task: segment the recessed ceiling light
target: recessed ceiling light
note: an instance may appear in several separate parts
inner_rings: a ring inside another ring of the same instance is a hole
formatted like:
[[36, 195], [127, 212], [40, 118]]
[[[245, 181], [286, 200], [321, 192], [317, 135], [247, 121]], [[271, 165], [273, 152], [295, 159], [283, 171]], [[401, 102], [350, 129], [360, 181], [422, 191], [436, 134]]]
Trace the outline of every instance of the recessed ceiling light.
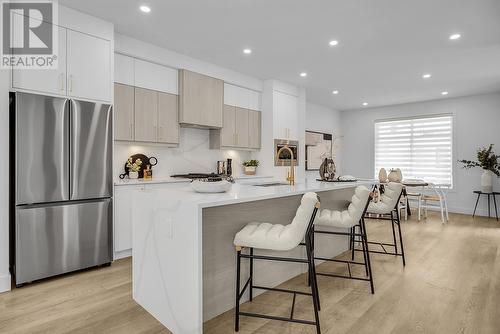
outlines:
[[427, 73], [428, 74], [424, 74], [423, 73], [422, 78], [426, 79], [431, 78], [432, 75]]
[[441, 95], [448, 95], [448, 92], [447, 91], [443, 91], [442, 93], [441, 91]]
[[461, 35], [457, 33], [455, 34], [453, 34], [449, 36], [449, 39], [452, 40], [456, 40], [462, 37], [461, 36]]
[[362, 104], [363, 106], [367, 106], [369, 104], [367, 102], [363, 102]]
[[338, 90], [334, 90], [333, 89], [332, 94], [336, 95], [340, 92]]
[[329, 43], [330, 46], [334, 46], [338, 45], [338, 41], [336, 40], [331, 40]]
[[243, 53], [246, 54], [251, 54], [252, 52], [252, 50], [248, 48], [244, 48], [246, 49], [243, 49]]
[[305, 72], [301, 72], [300, 75], [302, 77], [306, 77], [307, 75], [307, 73]]
[[147, 13], [151, 12], [151, 8], [150, 7], [145, 5], [141, 5], [139, 8], [142, 12]]

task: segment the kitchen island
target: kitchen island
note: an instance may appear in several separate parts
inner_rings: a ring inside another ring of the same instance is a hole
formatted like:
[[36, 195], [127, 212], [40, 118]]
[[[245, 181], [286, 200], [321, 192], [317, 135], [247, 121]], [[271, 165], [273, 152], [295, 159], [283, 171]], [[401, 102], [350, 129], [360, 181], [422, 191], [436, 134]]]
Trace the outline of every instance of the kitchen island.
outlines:
[[[305, 180], [293, 186], [286, 185], [268, 186], [245, 184], [234, 184], [229, 192], [216, 194], [195, 193], [187, 184], [161, 189], [138, 190], [134, 192], [133, 209], [133, 299], [175, 334], [202, 333], [204, 322], [234, 307], [235, 275], [235, 252], [233, 244], [234, 235], [246, 224], [253, 221], [286, 224], [291, 222], [303, 194], [310, 191], [318, 193], [323, 207], [333, 209], [344, 209], [348, 204], [356, 186], [362, 184], [370, 187], [371, 181], [336, 183], [327, 183], [310, 180]], [[259, 285], [276, 286], [306, 271], [304, 264], [274, 263], [259, 261], [255, 265], [255, 283]], [[318, 235], [315, 244], [316, 252], [324, 257], [333, 257], [348, 249], [348, 243], [346, 239]], [[280, 256], [306, 257], [303, 246], [285, 253], [280, 252]], [[249, 275], [245, 263], [242, 267], [242, 280]], [[263, 292], [256, 289], [256, 294]]]

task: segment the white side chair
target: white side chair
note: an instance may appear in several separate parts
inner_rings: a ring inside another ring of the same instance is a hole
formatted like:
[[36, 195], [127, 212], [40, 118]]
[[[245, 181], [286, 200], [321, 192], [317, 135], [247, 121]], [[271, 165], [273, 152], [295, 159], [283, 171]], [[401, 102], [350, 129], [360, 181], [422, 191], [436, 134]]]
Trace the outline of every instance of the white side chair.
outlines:
[[[394, 244], [379, 242], [368, 242], [368, 244], [375, 244], [381, 247], [382, 251], [368, 250], [371, 253], [385, 254], [389, 255], [402, 256], [403, 266], [405, 266], [405, 258], [403, 240], [402, 236], [399, 206], [403, 190], [403, 185], [400, 183], [390, 182], [384, 186], [384, 191], [378, 203], [371, 202], [367, 209], [367, 214], [377, 214], [378, 216], [372, 219], [389, 220], [391, 221]], [[398, 247], [395, 229], [395, 225], [398, 227], [399, 241], [401, 252], [398, 252]], [[385, 246], [394, 247], [394, 252], [387, 251]]]
[[[362, 280], [370, 282], [371, 292], [374, 293], [374, 287], [369, 253], [367, 252], [368, 248], [366, 231], [364, 218], [370, 199], [370, 190], [363, 186], [358, 186], [355, 190], [355, 192], [347, 209], [343, 211], [322, 209], [315, 219], [314, 226], [314, 233], [323, 234], [340, 235], [349, 236], [351, 239], [351, 248], [355, 237], [359, 237], [361, 240], [364, 258], [364, 262], [356, 262], [353, 257], [351, 261], [326, 258], [315, 256], [315, 259], [320, 260], [329, 261], [347, 264], [348, 275], [342, 275], [327, 273], [315, 273], [318, 275], [350, 279]], [[356, 277], [352, 275], [350, 266], [353, 265], [363, 265], [365, 268], [366, 277]], [[337, 232], [325, 230], [325, 227], [331, 227], [351, 229], [351, 232]], [[356, 234], [354, 230], [355, 227], [359, 227], [360, 233]]]
[[[261, 318], [306, 324], [315, 326], [317, 334], [320, 334], [320, 327], [319, 316], [320, 304], [314, 262], [313, 231], [313, 225], [320, 203], [317, 194], [311, 192], [303, 195], [300, 205], [292, 222], [287, 225], [253, 222], [248, 224], [235, 235], [234, 242], [237, 254], [236, 300], [235, 315], [235, 331], [239, 332], [239, 322], [240, 316], [244, 316]], [[253, 300], [253, 289], [259, 289], [289, 293], [293, 294], [292, 311], [295, 305], [296, 294], [312, 296], [313, 301], [315, 321], [293, 318], [293, 310], [290, 317], [281, 317], [240, 311], [240, 301], [247, 288], [249, 288], [249, 300]], [[253, 260], [279, 261], [308, 264], [308, 272], [310, 280], [311, 294], [300, 291], [258, 286], [253, 284]], [[253, 248], [275, 251], [289, 251], [300, 245], [304, 245], [306, 249], [307, 259], [254, 255]], [[240, 270], [242, 258], [249, 259], [250, 275], [240, 292]], [[248, 254], [241, 253], [244, 248], [249, 248]]]
[[[449, 221], [449, 217], [446, 196], [449, 189], [449, 185], [437, 185], [432, 183], [428, 183], [427, 189], [421, 197], [420, 202], [421, 200], [420, 206], [424, 211], [424, 218], [427, 218], [427, 212], [429, 208], [434, 209], [439, 209], [441, 216], [441, 220], [443, 224], [448, 221]], [[420, 213], [419, 218], [420, 220]]]

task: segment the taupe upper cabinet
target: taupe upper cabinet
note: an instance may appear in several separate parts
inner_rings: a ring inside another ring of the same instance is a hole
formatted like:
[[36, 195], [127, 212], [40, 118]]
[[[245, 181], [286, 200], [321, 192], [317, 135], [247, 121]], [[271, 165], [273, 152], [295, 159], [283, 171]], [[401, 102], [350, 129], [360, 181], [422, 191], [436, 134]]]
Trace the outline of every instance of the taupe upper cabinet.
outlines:
[[223, 124], [222, 118], [223, 112], [224, 90], [224, 84], [222, 80], [217, 79], [187, 70], [179, 70], [179, 121], [182, 125], [189, 126], [198, 126], [210, 128], [222, 128]]
[[158, 92], [146, 89], [135, 87], [135, 140], [137, 141], [156, 142], [157, 138], [158, 103]]
[[236, 140], [236, 147], [248, 148], [249, 144], [249, 110], [247, 109], [236, 107], [235, 118]]
[[215, 149], [225, 148], [256, 149], [260, 149], [260, 112], [244, 108], [237, 107], [229, 105], [224, 105], [223, 120], [223, 127], [220, 129], [214, 129], [210, 130], [210, 148]]
[[114, 134], [115, 140], [119, 140], [134, 141], [134, 100], [135, 102], [134, 93], [135, 95], [134, 87], [126, 85], [115, 83], [114, 88], [114, 130], [115, 128]]
[[236, 127], [235, 129], [236, 123], [236, 107], [227, 105], [224, 105], [223, 118], [223, 126], [220, 130], [220, 146], [236, 146]]
[[261, 147], [261, 113], [257, 111], [252, 110], [248, 110], [249, 116], [249, 127], [248, 125], [249, 133], [249, 142], [248, 147], [250, 148], [257, 149]]
[[157, 141], [161, 143], [179, 143], [179, 134], [178, 111], [178, 96], [173, 94], [158, 92], [158, 136]]

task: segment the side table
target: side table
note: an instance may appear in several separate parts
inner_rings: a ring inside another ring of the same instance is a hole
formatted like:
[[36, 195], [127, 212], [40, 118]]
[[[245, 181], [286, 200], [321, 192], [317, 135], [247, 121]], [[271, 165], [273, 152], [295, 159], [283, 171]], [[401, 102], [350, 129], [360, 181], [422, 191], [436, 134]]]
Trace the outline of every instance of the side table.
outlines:
[[500, 193], [499, 192], [495, 192], [487, 193], [480, 191], [474, 191], [472, 192], [478, 195], [477, 198], [473, 214], [472, 216], [474, 217], [475, 215], [479, 200], [480, 200], [481, 195], [483, 195], [487, 196], [488, 202], [488, 217], [490, 217], [490, 197], [493, 197], [494, 205], [495, 209], [496, 219], [498, 222], [498, 213], [496, 199], [496, 195], [500, 195]]

